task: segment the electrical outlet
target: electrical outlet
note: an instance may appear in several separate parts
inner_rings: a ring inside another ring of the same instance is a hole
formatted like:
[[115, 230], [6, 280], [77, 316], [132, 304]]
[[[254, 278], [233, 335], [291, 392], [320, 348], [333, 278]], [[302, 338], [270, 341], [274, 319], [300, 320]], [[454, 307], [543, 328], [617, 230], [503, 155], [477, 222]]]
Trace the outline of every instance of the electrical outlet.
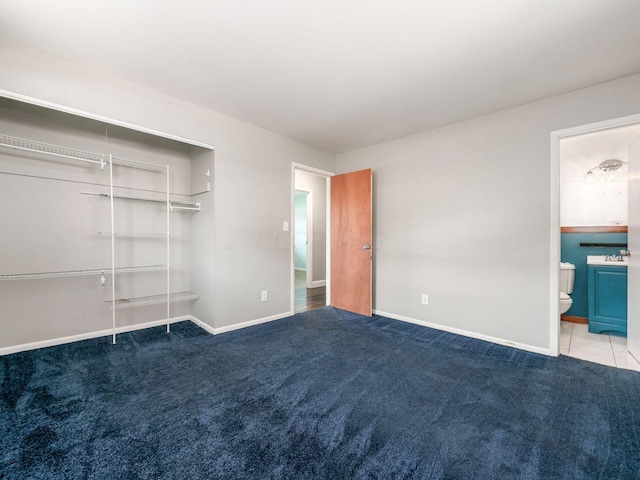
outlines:
[[266, 290], [261, 292], [261, 301], [263, 301], [263, 302], [268, 300], [268, 290], [267, 292]]
[[429, 295], [427, 294], [422, 294], [422, 304], [424, 305], [428, 305], [429, 303]]

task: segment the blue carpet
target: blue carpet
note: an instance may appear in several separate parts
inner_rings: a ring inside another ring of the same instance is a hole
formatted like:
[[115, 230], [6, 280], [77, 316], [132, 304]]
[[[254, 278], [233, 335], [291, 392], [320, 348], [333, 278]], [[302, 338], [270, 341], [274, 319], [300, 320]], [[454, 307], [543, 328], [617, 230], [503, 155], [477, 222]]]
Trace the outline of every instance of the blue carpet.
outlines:
[[286, 319], [213, 337], [189, 322], [175, 324], [169, 336], [161, 327], [120, 335], [114, 347], [107, 337], [0, 357], [0, 479], [283, 479], [640, 479], [640, 374], [563, 357], [551, 358], [380, 317], [367, 318], [326, 307]]

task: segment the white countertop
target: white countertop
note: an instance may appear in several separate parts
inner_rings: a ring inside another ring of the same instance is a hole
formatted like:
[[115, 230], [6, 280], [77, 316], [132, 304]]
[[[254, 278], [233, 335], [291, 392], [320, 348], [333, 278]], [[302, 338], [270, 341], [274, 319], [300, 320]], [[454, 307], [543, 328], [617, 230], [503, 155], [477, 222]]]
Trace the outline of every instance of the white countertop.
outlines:
[[606, 260], [606, 255], [587, 255], [587, 265], [612, 266], [628, 267], [629, 256], [622, 256], [623, 261], [611, 260]]

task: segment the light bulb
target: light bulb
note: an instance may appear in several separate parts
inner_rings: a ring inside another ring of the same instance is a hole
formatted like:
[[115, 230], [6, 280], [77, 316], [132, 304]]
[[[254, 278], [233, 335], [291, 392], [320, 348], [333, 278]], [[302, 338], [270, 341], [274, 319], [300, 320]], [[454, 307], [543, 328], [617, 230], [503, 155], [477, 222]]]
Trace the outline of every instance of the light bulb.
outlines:
[[587, 172], [584, 177], [584, 183], [589, 186], [594, 184], [596, 179], [594, 174], [591, 170]]

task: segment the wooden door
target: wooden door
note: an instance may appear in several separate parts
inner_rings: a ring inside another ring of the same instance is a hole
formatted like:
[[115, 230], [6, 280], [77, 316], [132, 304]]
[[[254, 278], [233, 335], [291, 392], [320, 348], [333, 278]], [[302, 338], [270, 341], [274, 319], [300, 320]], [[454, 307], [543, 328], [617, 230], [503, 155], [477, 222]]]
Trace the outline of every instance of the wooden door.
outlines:
[[628, 182], [628, 248], [631, 253], [628, 266], [628, 283], [627, 287], [628, 293], [627, 300], [628, 304], [627, 313], [627, 350], [640, 362], [640, 138], [638, 138], [629, 145]]
[[368, 316], [372, 316], [372, 169], [359, 171], [335, 176], [331, 178], [331, 306]]

